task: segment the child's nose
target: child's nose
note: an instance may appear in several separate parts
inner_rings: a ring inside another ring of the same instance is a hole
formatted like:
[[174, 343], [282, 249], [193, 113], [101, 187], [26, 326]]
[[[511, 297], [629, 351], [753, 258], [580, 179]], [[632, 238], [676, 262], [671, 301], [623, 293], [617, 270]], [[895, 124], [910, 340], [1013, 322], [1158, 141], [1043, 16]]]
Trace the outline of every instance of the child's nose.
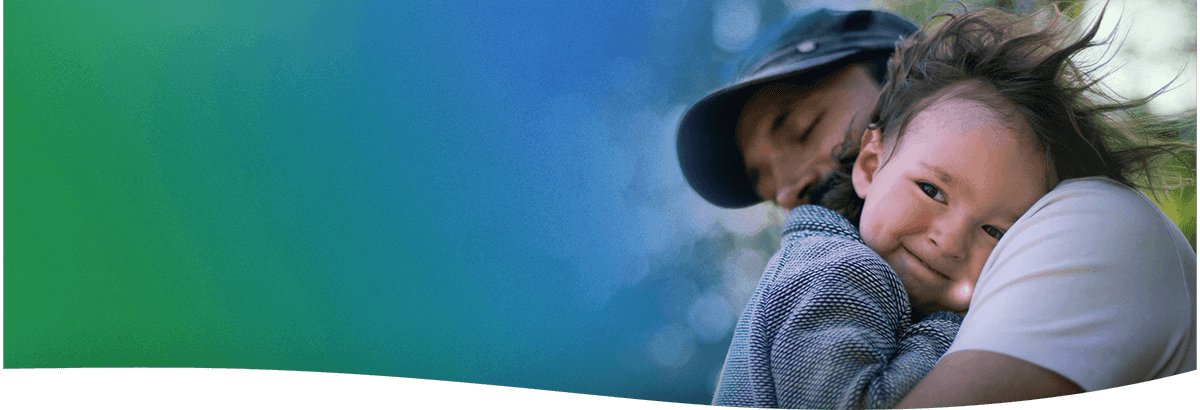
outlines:
[[958, 218], [951, 216], [938, 221], [929, 236], [930, 241], [934, 244], [944, 257], [954, 262], [960, 262], [966, 259], [967, 253], [968, 228], [965, 223]]

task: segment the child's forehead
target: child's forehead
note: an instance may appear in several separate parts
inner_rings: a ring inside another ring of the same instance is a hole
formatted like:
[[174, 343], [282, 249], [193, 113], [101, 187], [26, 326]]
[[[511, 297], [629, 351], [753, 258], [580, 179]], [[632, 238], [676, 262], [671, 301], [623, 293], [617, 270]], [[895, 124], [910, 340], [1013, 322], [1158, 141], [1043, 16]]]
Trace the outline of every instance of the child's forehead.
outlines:
[[997, 112], [986, 104], [973, 100], [957, 98], [949, 98], [937, 102], [918, 112], [899, 137], [884, 142], [884, 160], [886, 164], [899, 157], [906, 158], [905, 163], [920, 158], [958, 158], [962, 161], [950, 161], [956, 163], [968, 160], [969, 164], [959, 164], [955, 167], [999, 166], [1014, 155], [1025, 156], [1032, 154], [1041, 157], [1045, 153], [1031, 136], [1023, 135]]
[[984, 122], [1001, 124], [999, 113], [979, 101], [968, 99], [953, 97], [939, 100], [925, 107], [916, 113], [908, 130], [912, 132], [916, 128], [933, 124], [943, 124], [958, 120], [965, 120], [978, 123]]
[[[1025, 180], [1012, 173], [1016, 169], [1044, 169], [1046, 174], [1036, 178], [1029, 178], [1029, 186], [1050, 185], [1050, 166], [1045, 151], [1033, 138], [1018, 132], [988, 105], [972, 100], [951, 98], [937, 103], [920, 112], [904, 133], [906, 134], [892, 150], [891, 155], [909, 166], [916, 164], [938, 164], [950, 174], [981, 175], [979, 169], [987, 170], [986, 174], [1001, 172], [997, 176], [1004, 180], [1014, 179]], [[992, 184], [999, 180], [990, 180], [985, 185]]]
[[918, 108], [912, 115], [910, 120], [896, 138], [892, 138], [892, 145], [898, 148], [911, 144], [906, 144], [916, 138], [927, 138], [931, 136], [942, 136], [946, 133], [964, 123], [989, 126], [1004, 126], [996, 113], [977, 101], [958, 98], [943, 98]]
[[[977, 101], [953, 98], [939, 101], [918, 112], [905, 130], [900, 145], [904, 147], [906, 141], [917, 142], [913, 139], [932, 139], [947, 142], [958, 142], [964, 139], [981, 139], [1011, 135], [1016, 135], [995, 112]], [[974, 132], [988, 130], [993, 132]]]
[[901, 146], [905, 139], [916, 138], [920, 135], [952, 128], [965, 123], [978, 127], [1001, 129], [1006, 132], [1000, 134], [1016, 137], [1020, 141], [1035, 149], [1040, 146], [1027, 122], [1014, 105], [998, 94], [984, 97], [984, 93], [950, 93], [932, 97], [930, 103], [919, 106], [899, 138]]
[[998, 89], [992, 83], [981, 80], [970, 79], [956, 82], [948, 86], [931, 96], [932, 103], [925, 105], [926, 109], [940, 103], [956, 103], [964, 107], [970, 107], [976, 109], [975, 115], [987, 115], [992, 119], [1003, 123], [1007, 129], [1014, 131], [1018, 135], [1025, 135], [1033, 137], [1033, 132], [1025, 117], [1015, 103], [1002, 95]]

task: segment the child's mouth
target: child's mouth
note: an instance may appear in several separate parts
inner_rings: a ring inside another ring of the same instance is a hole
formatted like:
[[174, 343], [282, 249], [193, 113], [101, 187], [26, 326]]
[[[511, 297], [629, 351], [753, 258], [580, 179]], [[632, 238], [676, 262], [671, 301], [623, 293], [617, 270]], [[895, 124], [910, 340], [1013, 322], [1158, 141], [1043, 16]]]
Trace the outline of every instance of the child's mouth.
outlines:
[[938, 276], [948, 281], [951, 279], [947, 275], [936, 269], [927, 264], [923, 259], [916, 254], [905, 248], [913, 257], [917, 261], [924, 267]]

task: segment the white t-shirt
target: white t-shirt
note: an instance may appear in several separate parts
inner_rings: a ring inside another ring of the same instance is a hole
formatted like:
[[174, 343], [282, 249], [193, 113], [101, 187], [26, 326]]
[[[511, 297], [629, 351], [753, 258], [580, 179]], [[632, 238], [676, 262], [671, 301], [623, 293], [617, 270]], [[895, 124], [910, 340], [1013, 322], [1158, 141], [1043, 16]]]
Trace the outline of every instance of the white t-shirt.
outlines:
[[1054, 371], [1090, 391], [1136, 383], [1196, 369], [1196, 255], [1178, 228], [1144, 194], [1106, 178], [1093, 177], [1064, 181], [1036, 203], [1003, 236], [985, 264], [958, 335], [946, 354], [968, 350], [990, 351], [1015, 357]]

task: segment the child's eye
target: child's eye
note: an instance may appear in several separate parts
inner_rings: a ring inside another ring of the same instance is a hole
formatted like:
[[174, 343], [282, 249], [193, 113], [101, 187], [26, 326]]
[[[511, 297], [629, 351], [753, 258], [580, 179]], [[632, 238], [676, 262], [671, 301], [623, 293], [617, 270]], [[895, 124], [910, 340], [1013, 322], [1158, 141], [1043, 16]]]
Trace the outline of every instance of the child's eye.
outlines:
[[998, 240], [1002, 237], [1005, 232], [993, 226], [989, 225], [985, 225], [981, 227], [987, 234]]
[[922, 182], [917, 182], [918, 187], [928, 196], [933, 199], [939, 202], [945, 202], [945, 200], [940, 189], [933, 185], [928, 183]]

